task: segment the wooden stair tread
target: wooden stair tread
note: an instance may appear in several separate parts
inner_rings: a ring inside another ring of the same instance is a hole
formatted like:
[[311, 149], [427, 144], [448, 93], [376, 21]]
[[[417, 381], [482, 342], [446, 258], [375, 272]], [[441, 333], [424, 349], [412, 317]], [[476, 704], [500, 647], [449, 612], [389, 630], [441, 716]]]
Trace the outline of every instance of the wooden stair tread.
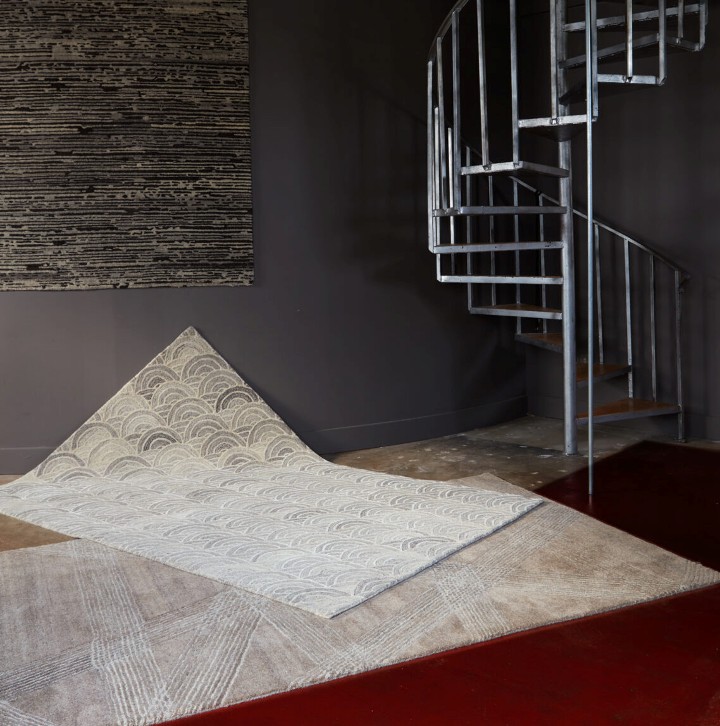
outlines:
[[[558, 353], [563, 351], [563, 338], [561, 333], [522, 333], [515, 336], [516, 341], [528, 344]], [[626, 364], [600, 363], [593, 365], [593, 379], [597, 381], [607, 380], [624, 375], [630, 371], [631, 367]], [[586, 361], [577, 361], [576, 380], [579, 385], [587, 385], [589, 365]], [[512, 308], [517, 306], [509, 305], [502, 307]], [[522, 306], [532, 309], [534, 306]]]
[[[677, 404], [633, 398], [627, 398], [600, 405], [594, 409], [593, 418], [597, 421], [614, 419], [635, 418], [678, 413], [681, 409]], [[578, 414], [578, 422], [587, 422], [588, 416], [586, 412]]]
[[563, 337], [561, 333], [523, 333], [515, 336], [515, 339], [519, 342], [521, 342], [557, 352], [561, 352], [563, 347]]
[[[601, 380], [623, 375], [631, 369], [627, 364], [613, 364], [604, 363], [593, 365], [593, 378]], [[577, 374], [576, 378], [578, 382], [587, 382], [588, 378], [589, 367], [587, 362], [583, 361], [577, 363]]]

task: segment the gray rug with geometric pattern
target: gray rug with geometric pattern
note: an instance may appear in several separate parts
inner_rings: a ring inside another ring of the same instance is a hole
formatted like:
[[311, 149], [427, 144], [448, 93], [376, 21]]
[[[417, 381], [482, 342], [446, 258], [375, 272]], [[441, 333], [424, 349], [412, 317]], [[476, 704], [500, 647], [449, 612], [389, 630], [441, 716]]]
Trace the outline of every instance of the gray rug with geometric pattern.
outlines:
[[194, 329], [189, 329], [152, 361], [36, 469], [13, 484], [0, 488], [0, 513], [74, 537], [86, 539], [150, 559], [330, 618], [409, 578], [460, 549], [508, 525], [541, 503], [522, 492], [512, 494], [374, 473], [330, 464], [312, 452]]

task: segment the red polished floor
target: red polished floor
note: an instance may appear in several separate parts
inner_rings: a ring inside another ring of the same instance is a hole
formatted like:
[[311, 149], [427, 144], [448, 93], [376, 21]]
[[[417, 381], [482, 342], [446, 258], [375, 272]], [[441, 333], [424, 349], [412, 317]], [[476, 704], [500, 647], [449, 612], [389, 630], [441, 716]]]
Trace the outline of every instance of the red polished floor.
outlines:
[[[623, 724], [635, 726], [720, 726], [720, 586], [573, 622], [530, 631], [475, 646], [173, 722], [187, 726], [304, 724], [348, 726], [398, 724], [579, 725]], [[596, 493], [592, 503], [587, 502], [582, 472], [549, 485], [541, 493], [690, 558], [720, 567], [718, 531], [720, 523], [720, 454], [682, 447], [642, 443], [602, 462], [597, 466]]]
[[596, 464], [595, 490], [592, 502], [587, 496], [587, 470], [582, 470], [539, 489], [543, 496], [567, 505], [682, 556], [720, 571], [720, 453], [686, 446], [642, 442]]

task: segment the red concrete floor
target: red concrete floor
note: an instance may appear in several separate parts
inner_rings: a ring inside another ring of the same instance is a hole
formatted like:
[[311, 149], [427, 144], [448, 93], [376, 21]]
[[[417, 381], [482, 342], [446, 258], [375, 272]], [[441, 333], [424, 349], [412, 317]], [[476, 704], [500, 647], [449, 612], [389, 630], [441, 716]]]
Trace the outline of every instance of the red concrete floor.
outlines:
[[[178, 726], [275, 725], [356, 726], [468, 724], [548, 726], [621, 724], [636, 726], [720, 726], [720, 585], [692, 593], [589, 618], [522, 633], [400, 665], [172, 722]], [[596, 496], [590, 504], [585, 493], [586, 474], [581, 472], [544, 487], [542, 493], [684, 556], [720, 567], [720, 454], [691, 448], [642, 443], [598, 464]]]

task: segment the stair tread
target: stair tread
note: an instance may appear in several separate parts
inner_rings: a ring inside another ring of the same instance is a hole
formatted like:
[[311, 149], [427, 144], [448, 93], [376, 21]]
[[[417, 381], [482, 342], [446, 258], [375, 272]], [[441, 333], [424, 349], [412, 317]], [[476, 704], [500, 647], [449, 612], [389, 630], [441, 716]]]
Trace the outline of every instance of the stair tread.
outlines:
[[467, 244], [463, 243], [437, 245], [431, 249], [436, 254], [468, 253], [475, 252], [492, 252], [534, 250], [543, 250], [560, 249], [564, 247], [564, 243], [560, 241], [519, 241], [521, 242], [499, 243], [471, 243]]
[[562, 313], [560, 309], [549, 308], [540, 306], [525, 304], [514, 303], [512, 304], [503, 304], [491, 306], [484, 306], [490, 308], [502, 310], [511, 310], [520, 311], [535, 312]]
[[[593, 378], [607, 378], [623, 374], [629, 371], [631, 367], [626, 364], [611, 364], [607, 363], [599, 364], [593, 365]], [[586, 382], [588, 378], [589, 367], [587, 362], [583, 361], [577, 363], [577, 378], [578, 382]]]
[[552, 350], [557, 352], [561, 352], [563, 347], [563, 337], [561, 333], [523, 333], [515, 335], [515, 339], [519, 342], [525, 343]]
[[[611, 59], [615, 56], [625, 53], [627, 47], [625, 43], [618, 43], [608, 47], [598, 49], [596, 55], [598, 63], [606, 59]], [[654, 32], [635, 37], [632, 43], [632, 47], [635, 51], [659, 44], [659, 34]], [[563, 68], [573, 68], [585, 65], [586, 59], [585, 54], [577, 56], [571, 57], [561, 62], [560, 66]]]
[[470, 308], [470, 312], [474, 314], [479, 314], [503, 316], [508, 317], [522, 317], [538, 319], [562, 319], [562, 310], [526, 304], [512, 303], [514, 304], [503, 304], [483, 306], [474, 306]]
[[[626, 22], [626, 15], [622, 14], [598, 18], [597, 25], [598, 30], [610, 29], [611, 30], [616, 30], [618, 26], [624, 27]], [[633, 24], [651, 21], [657, 21], [660, 14], [658, 8], [646, 9], [633, 13]], [[585, 20], [566, 24], [564, 29], [568, 32], [583, 32], [585, 29]], [[699, 3], [693, 3], [685, 6], [685, 16], [697, 14], [700, 8]], [[677, 21], [678, 15], [678, 8], [667, 8], [666, 13], [668, 20], [673, 20]]]
[[456, 208], [439, 208], [433, 210], [433, 217], [489, 216], [500, 215], [541, 214], [565, 214], [568, 212], [567, 207], [561, 206], [539, 205], [524, 205], [514, 206], [510, 205], [500, 206], [497, 205], [493, 206], [467, 206]]
[[569, 176], [569, 170], [531, 162], [521, 161], [516, 162], [507, 162], [495, 163], [484, 165], [472, 165], [462, 167], [461, 172], [464, 175], [471, 175], [475, 174], [482, 175], [509, 174], [517, 175], [546, 176], [565, 178]]
[[[633, 398], [626, 398], [597, 406], [593, 412], [593, 419], [598, 420], [612, 418], [628, 418], [677, 413], [680, 409], [678, 404]], [[588, 417], [587, 412], [578, 414], [578, 421], [586, 421]]]
[[445, 283], [458, 283], [499, 284], [522, 285], [563, 285], [563, 278], [559, 276], [546, 276], [502, 275], [478, 275], [474, 274], [448, 275], [439, 275], [438, 281]]
[[578, 122], [553, 124], [549, 123], [542, 123], [550, 120], [549, 117], [546, 119], [523, 119], [524, 123], [520, 126], [521, 130], [527, 131], [534, 135], [543, 137], [555, 142], [559, 143], [570, 140], [581, 133], [585, 133], [585, 126], [587, 117], [583, 115], [583, 122]]
[[[516, 340], [548, 349], [561, 352], [563, 347], [563, 339], [561, 333], [523, 333], [516, 335]], [[596, 363], [593, 367], [593, 379], [607, 379], [625, 374], [631, 369], [628, 364]], [[577, 383], [586, 383], [588, 379], [588, 371], [589, 367], [586, 361], [577, 361], [576, 377]], [[532, 309], [533, 306], [526, 306]]]

